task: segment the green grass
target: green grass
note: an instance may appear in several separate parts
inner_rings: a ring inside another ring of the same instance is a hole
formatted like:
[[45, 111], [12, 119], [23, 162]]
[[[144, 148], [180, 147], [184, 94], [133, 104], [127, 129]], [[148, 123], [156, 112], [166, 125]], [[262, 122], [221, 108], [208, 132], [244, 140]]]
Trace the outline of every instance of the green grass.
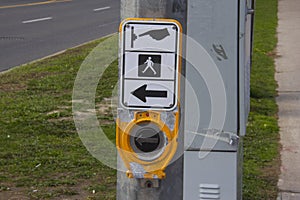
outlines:
[[[25, 197], [32, 199], [72, 198], [77, 199], [115, 199], [116, 171], [105, 166], [90, 155], [78, 137], [72, 117], [72, 91], [75, 78], [81, 64], [92, 49], [104, 40], [103, 39], [75, 49], [71, 49], [60, 55], [20, 67], [0, 75], [0, 198], [9, 197], [20, 193]], [[277, 8], [277, 0], [257, 0], [255, 33], [254, 57], [251, 78], [251, 112], [249, 118], [248, 133], [244, 140], [245, 145], [244, 168], [244, 199], [276, 199], [279, 168], [279, 146], [278, 141], [277, 108], [275, 100], [276, 94], [276, 83], [274, 79], [274, 61], [272, 55], [276, 44]], [[111, 95], [111, 91], [117, 80], [117, 61], [114, 61], [106, 71], [99, 83], [97, 90], [96, 101], [100, 103]], [[106, 122], [113, 122], [113, 115], [99, 113], [98, 120], [105, 122], [103, 128], [110, 139], [115, 140], [115, 126], [111, 123]]]
[[277, 122], [277, 106], [275, 101], [277, 84], [274, 78], [275, 71], [273, 54], [277, 43], [276, 33], [277, 21], [277, 0], [256, 0], [254, 48], [253, 65], [251, 75], [251, 109], [247, 131], [247, 135], [244, 140], [244, 184], [243, 193], [244, 199], [250, 200], [271, 199], [276, 199], [278, 192], [277, 184], [280, 165], [279, 152], [279, 130]]
[[[0, 191], [0, 197], [6, 195], [13, 195], [21, 189], [24, 196], [33, 199], [46, 199], [58, 197], [79, 195], [78, 199], [115, 199], [116, 172], [102, 164], [89, 154], [79, 138], [75, 128], [72, 116], [72, 91], [75, 78], [81, 64], [88, 54], [100, 41], [96, 41], [82, 47], [69, 50], [63, 54], [21, 67], [0, 75]], [[105, 73], [97, 91], [97, 101], [101, 102], [104, 98], [111, 96], [111, 90], [100, 88], [110, 88], [111, 84], [117, 81], [117, 64], [115, 61]], [[115, 130], [112, 123], [103, 127], [110, 138], [114, 138]], [[102, 118], [112, 120], [112, 116], [98, 116]]]

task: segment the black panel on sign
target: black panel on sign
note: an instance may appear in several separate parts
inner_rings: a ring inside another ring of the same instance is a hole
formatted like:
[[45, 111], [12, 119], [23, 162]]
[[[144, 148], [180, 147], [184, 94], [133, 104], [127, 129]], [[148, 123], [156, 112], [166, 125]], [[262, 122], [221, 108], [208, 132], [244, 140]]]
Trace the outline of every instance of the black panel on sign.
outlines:
[[138, 60], [139, 67], [138, 68], [138, 76], [141, 77], [161, 77], [161, 55], [158, 55], [140, 54]]

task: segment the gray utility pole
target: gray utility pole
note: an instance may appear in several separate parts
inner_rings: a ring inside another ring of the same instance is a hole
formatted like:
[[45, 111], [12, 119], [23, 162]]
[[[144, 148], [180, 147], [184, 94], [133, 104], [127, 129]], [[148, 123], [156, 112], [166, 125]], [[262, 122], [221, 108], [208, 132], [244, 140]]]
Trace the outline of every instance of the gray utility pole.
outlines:
[[[120, 155], [118, 158], [118, 165], [120, 170], [118, 172], [117, 197], [118, 200], [154, 200], [163, 199], [182, 200], [183, 198], [183, 156], [182, 158], [183, 150], [183, 116], [180, 116], [180, 123], [178, 135], [178, 143], [176, 155], [174, 156], [175, 160], [165, 169], [166, 178], [159, 180], [147, 180], [131, 178], [128, 178], [126, 174], [126, 169]], [[182, 32], [186, 33], [187, 2], [187, 0], [121, 0], [121, 21], [130, 18], [173, 19], [179, 21], [182, 27]], [[184, 109], [184, 80], [181, 80], [180, 92], [181, 94], [180, 105], [181, 105], [179, 113], [182, 113]], [[184, 75], [185, 65], [181, 65], [181, 69], [180, 74]], [[153, 72], [148, 69], [149, 74]], [[184, 46], [182, 46], [183, 50], [184, 53]]]
[[[117, 125], [118, 169], [117, 200], [237, 200], [242, 198], [242, 172], [243, 144], [242, 139], [246, 132], [246, 127], [250, 106], [250, 74], [252, 53], [254, 0], [121, 0], [121, 16], [124, 21], [121, 25], [120, 41], [120, 93]], [[177, 56], [182, 49], [182, 60]], [[180, 32], [186, 35], [180, 40]], [[159, 167], [155, 169], [148, 168], [150, 166]]]

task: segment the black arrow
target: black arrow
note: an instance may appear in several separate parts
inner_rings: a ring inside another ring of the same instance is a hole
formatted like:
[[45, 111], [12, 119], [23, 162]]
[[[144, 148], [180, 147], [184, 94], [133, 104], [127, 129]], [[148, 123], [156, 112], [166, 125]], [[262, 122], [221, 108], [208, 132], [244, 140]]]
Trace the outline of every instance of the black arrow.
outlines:
[[146, 103], [146, 97], [161, 98], [167, 98], [167, 91], [160, 91], [150, 90], [146, 90], [147, 86], [147, 84], [144, 85], [136, 89], [136, 90], [130, 93], [133, 95], [145, 103]]

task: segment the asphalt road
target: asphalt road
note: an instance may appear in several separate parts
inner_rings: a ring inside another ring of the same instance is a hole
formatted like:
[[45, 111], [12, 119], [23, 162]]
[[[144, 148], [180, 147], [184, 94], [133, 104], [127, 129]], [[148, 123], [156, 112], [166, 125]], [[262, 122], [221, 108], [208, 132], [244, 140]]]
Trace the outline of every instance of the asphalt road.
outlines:
[[30, 0], [0, 0], [0, 71], [4, 71], [11, 68], [52, 54], [81, 44], [104, 36], [118, 31], [119, 22], [120, 0]]

